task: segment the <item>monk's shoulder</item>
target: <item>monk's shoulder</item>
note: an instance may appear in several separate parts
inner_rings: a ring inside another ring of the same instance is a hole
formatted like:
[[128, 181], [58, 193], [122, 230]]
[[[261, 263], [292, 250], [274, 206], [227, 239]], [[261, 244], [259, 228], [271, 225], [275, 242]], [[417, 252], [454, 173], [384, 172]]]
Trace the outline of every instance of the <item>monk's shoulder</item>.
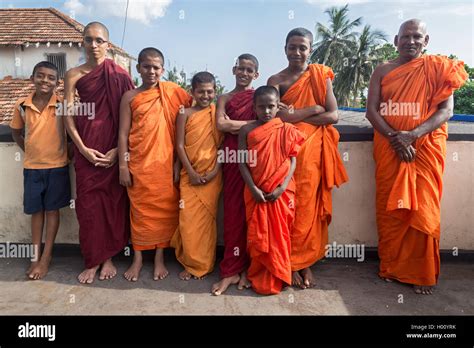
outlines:
[[393, 61], [388, 61], [380, 64], [376, 67], [373, 73], [373, 75], [381, 79], [391, 71], [398, 67], [400, 65]]
[[268, 82], [267, 80], [267, 85], [276, 86], [277, 86], [283, 81], [288, 78], [287, 74], [286, 74], [285, 70], [283, 70], [269, 77]]
[[217, 99], [217, 103], [219, 104], [223, 104], [224, 105], [230, 100], [233, 95], [232, 93], [226, 93], [219, 95]]
[[126, 91], [122, 96], [122, 100], [125, 102], [130, 103], [136, 95], [137, 95], [142, 91], [138, 88], [136, 88]]
[[81, 66], [74, 67], [66, 71], [65, 78], [64, 78], [66, 83], [71, 83], [73, 84], [83, 76], [87, 74], [87, 73], [84, 68], [83, 65], [79, 65]]

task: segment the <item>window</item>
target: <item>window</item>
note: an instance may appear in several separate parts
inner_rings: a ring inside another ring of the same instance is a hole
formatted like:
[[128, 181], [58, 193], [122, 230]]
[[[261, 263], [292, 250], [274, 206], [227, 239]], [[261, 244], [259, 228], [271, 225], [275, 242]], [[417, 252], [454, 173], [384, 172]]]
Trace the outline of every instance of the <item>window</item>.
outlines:
[[56, 65], [59, 71], [59, 79], [63, 79], [65, 75], [67, 67], [66, 66], [66, 54], [64, 53], [56, 53], [52, 54], [47, 54], [47, 61]]

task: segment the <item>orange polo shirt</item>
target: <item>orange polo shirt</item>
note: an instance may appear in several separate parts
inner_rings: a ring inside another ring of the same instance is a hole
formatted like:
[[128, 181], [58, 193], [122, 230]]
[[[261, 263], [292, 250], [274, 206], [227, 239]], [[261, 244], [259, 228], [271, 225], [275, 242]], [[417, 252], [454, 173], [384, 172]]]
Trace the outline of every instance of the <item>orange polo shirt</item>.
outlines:
[[67, 141], [65, 129], [62, 116], [56, 116], [56, 103], [62, 103], [62, 99], [53, 93], [48, 103], [41, 113], [31, 100], [36, 92], [32, 92], [28, 97], [19, 99], [15, 105], [13, 118], [9, 126], [14, 129], [21, 129], [25, 128], [25, 149], [24, 168], [29, 169], [42, 169], [63, 167], [68, 164], [67, 153]]

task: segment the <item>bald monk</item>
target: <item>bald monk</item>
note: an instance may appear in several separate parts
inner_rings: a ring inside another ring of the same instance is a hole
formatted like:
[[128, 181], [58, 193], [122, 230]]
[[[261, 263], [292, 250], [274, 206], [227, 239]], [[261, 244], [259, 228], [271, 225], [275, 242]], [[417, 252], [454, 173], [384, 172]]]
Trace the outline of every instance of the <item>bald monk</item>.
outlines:
[[247, 275], [252, 287], [257, 293], [266, 295], [279, 293], [284, 285], [291, 285], [292, 273], [290, 255], [291, 251], [290, 236], [290, 230], [293, 222], [295, 205], [295, 185], [293, 176], [296, 166], [296, 156], [301, 146], [304, 142], [304, 135], [294, 125], [282, 122], [281, 118], [275, 118], [278, 110], [279, 92], [274, 86], [261, 86], [254, 92], [254, 108], [257, 118], [256, 122], [242, 127], [239, 133], [239, 151], [256, 151], [258, 158], [255, 166], [244, 163], [239, 164], [242, 176], [246, 184], [244, 195], [246, 207], [248, 252], [250, 257], [250, 264]]
[[[111, 258], [122, 250], [127, 244], [130, 236], [128, 213], [128, 202], [126, 190], [119, 184], [119, 176], [117, 162], [117, 151], [120, 99], [125, 92], [134, 88], [132, 81], [126, 71], [105, 56], [110, 45], [108, 29], [100, 22], [91, 22], [84, 29], [83, 44], [87, 58], [86, 63], [69, 70], [65, 77], [65, 98], [68, 106], [65, 126], [75, 146], [76, 198], [75, 208], [79, 224], [79, 238], [86, 269], [78, 276], [79, 282], [89, 284], [93, 282], [98, 268], [102, 265], [99, 277], [101, 280], [113, 278], [117, 273]], [[76, 89], [82, 102], [94, 106], [95, 114], [86, 116], [75, 113], [73, 106]]]
[[303, 289], [315, 286], [315, 280], [310, 267], [317, 261], [323, 257], [328, 240], [328, 226], [331, 220], [332, 210], [332, 202], [331, 191], [334, 186], [339, 186], [348, 180], [337, 147], [339, 136], [338, 131], [331, 125], [338, 122], [337, 105], [332, 86], [333, 73], [330, 68], [319, 64], [306, 64], [312, 50], [313, 34], [305, 28], [297, 28], [290, 31], [286, 37], [285, 52], [289, 63], [287, 68], [270, 77], [266, 84], [277, 87], [281, 98], [279, 117], [285, 122], [293, 123], [302, 132], [306, 135], [306, 140], [297, 157], [297, 164], [295, 172], [296, 194], [296, 210], [295, 219], [291, 234], [291, 246], [292, 284]]
[[427, 46], [429, 39], [425, 23], [417, 19], [411, 19], [402, 24], [394, 41], [400, 56], [393, 60], [378, 66], [372, 75], [369, 89], [366, 116], [375, 129], [374, 140], [374, 157], [376, 164], [376, 206], [378, 233], [379, 238], [378, 249], [380, 260], [380, 277], [388, 281], [395, 280], [413, 285], [416, 294], [432, 294], [432, 288], [437, 282], [440, 264], [439, 251], [440, 227], [440, 203], [442, 191], [442, 177], [446, 152], [447, 126], [446, 122], [453, 114], [453, 92], [460, 87], [467, 78], [462, 62], [454, 61], [442, 56], [422, 55], [422, 50]]
[[217, 228], [216, 224], [218, 200], [222, 186], [222, 174], [221, 169], [222, 163], [217, 161], [218, 149], [222, 141], [222, 134], [216, 129], [215, 106], [213, 102], [216, 92], [216, 82], [214, 76], [210, 73], [205, 71], [196, 73], [191, 80], [192, 89], [191, 93], [195, 101], [195, 106], [186, 109], [178, 115], [176, 123], [176, 145], [177, 153], [182, 164], [180, 183], [180, 200], [182, 205], [179, 214], [179, 227], [171, 242], [171, 246], [175, 248], [176, 258], [183, 265], [184, 269], [179, 276], [181, 280], [189, 280], [192, 276], [196, 279], [201, 279], [213, 270], [216, 254]]
[[120, 106], [119, 155], [119, 171], [120, 183], [127, 188], [130, 204], [131, 238], [134, 251], [133, 263], [123, 276], [130, 281], [137, 281], [143, 264], [142, 250], [155, 250], [153, 280], [162, 280], [169, 274], [164, 262], [164, 248], [170, 247], [170, 241], [178, 226], [179, 210], [179, 195], [178, 188], [180, 165], [174, 152], [175, 140], [175, 121], [179, 110], [190, 105], [191, 99], [187, 92], [175, 83], [159, 81], [164, 72], [164, 57], [161, 51], [150, 46], [139, 53], [137, 68], [143, 82], [141, 86], [124, 94]]
[[252, 100], [254, 91], [251, 83], [260, 76], [258, 72], [259, 64], [257, 58], [250, 54], [243, 54], [238, 57], [235, 65], [232, 70], [236, 83], [234, 88], [231, 92], [221, 95], [217, 101], [216, 114], [218, 130], [224, 133], [223, 152], [229, 154], [229, 161], [223, 164], [223, 192], [224, 214], [224, 257], [220, 264], [220, 281], [212, 285], [211, 291], [212, 295], [221, 295], [232, 284], [236, 284], [239, 290], [250, 287], [245, 273], [248, 266], [248, 256], [246, 250], [247, 237], [246, 233], [247, 229], [245, 218], [245, 207], [243, 195], [245, 184], [240, 173], [236, 154], [238, 147], [238, 132], [242, 126], [254, 122], [255, 117]]

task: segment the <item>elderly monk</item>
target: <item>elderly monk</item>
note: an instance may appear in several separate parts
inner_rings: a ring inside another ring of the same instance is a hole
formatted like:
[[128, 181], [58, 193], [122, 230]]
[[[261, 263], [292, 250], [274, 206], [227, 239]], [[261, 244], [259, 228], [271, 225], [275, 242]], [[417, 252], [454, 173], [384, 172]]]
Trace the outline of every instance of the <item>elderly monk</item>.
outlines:
[[432, 288], [437, 282], [440, 265], [439, 250], [440, 228], [440, 203], [442, 191], [442, 177], [446, 153], [447, 121], [452, 115], [453, 105], [453, 92], [460, 87], [467, 78], [462, 62], [452, 60], [442, 56], [422, 55], [423, 49], [427, 46], [429, 39], [425, 23], [417, 19], [411, 19], [402, 24], [394, 41], [399, 54], [396, 59], [379, 65], [375, 70], [371, 78], [368, 96], [367, 117], [374, 127], [374, 157], [376, 164], [376, 210], [379, 241], [378, 250], [380, 261], [380, 277], [388, 281], [395, 280], [413, 285], [416, 294], [432, 294]]
[[[129, 237], [128, 200], [126, 191], [119, 183], [119, 175], [117, 163], [117, 151], [120, 99], [125, 92], [134, 88], [132, 81], [126, 71], [106, 57], [106, 51], [110, 46], [108, 29], [100, 22], [92, 22], [85, 26], [83, 43], [87, 59], [86, 63], [69, 70], [65, 77], [65, 97], [68, 107], [65, 125], [68, 132], [75, 145], [76, 199], [75, 208], [79, 224], [79, 238], [86, 269], [78, 276], [79, 282], [89, 284], [93, 282], [98, 269], [102, 264], [99, 279], [110, 279], [116, 275], [116, 269], [112, 262], [111, 258], [122, 250], [127, 245]], [[92, 115], [75, 114], [76, 109], [86, 109], [72, 107], [77, 89], [81, 103], [87, 103], [96, 112]]]
[[280, 110], [278, 116], [285, 122], [292, 123], [306, 135], [306, 140], [297, 156], [297, 163], [294, 176], [296, 185], [296, 209], [294, 225], [291, 234], [291, 246], [292, 284], [303, 289], [314, 286], [315, 282], [310, 267], [324, 256], [328, 238], [328, 228], [332, 214], [332, 202], [331, 191], [334, 186], [339, 186], [348, 180], [347, 175], [337, 149], [339, 134], [332, 125], [338, 121], [337, 104], [332, 87], [333, 71], [329, 67], [318, 64], [306, 64], [311, 52], [313, 34], [305, 28], [296, 28], [289, 32], [286, 39], [285, 52], [289, 63], [287, 68], [270, 77], [267, 84], [276, 87], [279, 91], [281, 98]]

